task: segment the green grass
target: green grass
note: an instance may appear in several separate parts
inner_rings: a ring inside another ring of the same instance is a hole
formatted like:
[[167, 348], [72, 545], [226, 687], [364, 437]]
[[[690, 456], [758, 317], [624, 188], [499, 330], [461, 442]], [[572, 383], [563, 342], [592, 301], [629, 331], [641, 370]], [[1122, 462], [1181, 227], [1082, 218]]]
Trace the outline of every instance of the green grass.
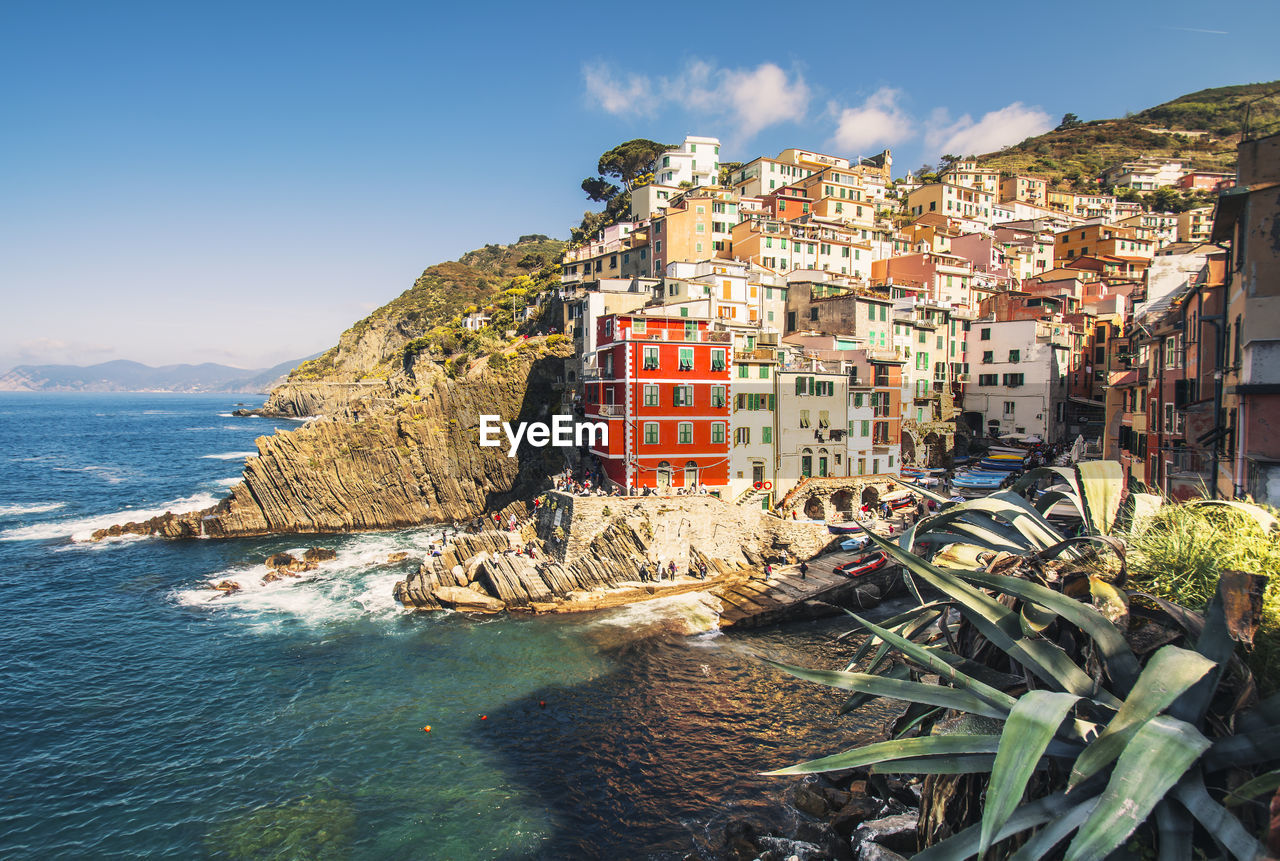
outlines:
[[1129, 544], [1129, 573], [1136, 586], [1195, 610], [1204, 610], [1214, 593], [1221, 571], [1238, 570], [1269, 577], [1264, 603], [1264, 615], [1249, 662], [1264, 694], [1280, 689], [1280, 537], [1265, 532], [1250, 516], [1226, 507], [1178, 505], [1167, 505], [1137, 525]]

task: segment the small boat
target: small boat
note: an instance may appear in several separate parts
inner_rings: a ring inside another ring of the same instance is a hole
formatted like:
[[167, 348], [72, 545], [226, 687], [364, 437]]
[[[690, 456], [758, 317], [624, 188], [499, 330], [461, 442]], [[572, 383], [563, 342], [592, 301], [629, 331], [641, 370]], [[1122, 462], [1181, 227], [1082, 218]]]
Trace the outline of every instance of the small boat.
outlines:
[[871, 539], [866, 535], [862, 534], [847, 539], [841, 542], [840, 546], [843, 551], [850, 552], [862, 550], [870, 543]]
[[853, 534], [862, 532], [862, 527], [855, 523], [843, 523], [841, 524], [831, 523], [826, 524], [828, 531], [832, 534], [840, 535], [847, 534]]
[[884, 551], [877, 551], [836, 567], [834, 573], [851, 578], [861, 576], [883, 567], [889, 561]]

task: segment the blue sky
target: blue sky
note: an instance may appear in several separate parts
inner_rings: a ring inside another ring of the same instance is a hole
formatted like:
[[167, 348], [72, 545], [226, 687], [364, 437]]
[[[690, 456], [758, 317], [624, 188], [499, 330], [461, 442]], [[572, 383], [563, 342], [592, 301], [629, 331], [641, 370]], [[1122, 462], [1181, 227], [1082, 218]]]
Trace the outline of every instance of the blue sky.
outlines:
[[537, 232], [563, 237], [588, 204], [578, 187], [604, 149], [636, 136], [677, 143], [687, 133], [719, 136], [725, 160], [744, 160], [797, 145], [852, 156], [892, 146], [899, 173], [950, 150], [998, 147], [1055, 124], [1067, 110], [1089, 119], [1122, 115], [1200, 88], [1280, 78], [1274, 43], [1280, 7], [1263, 3], [829, 4], [809, 19], [803, 7], [747, 3], [699, 6], [367, 3], [81, 3], [8, 1], [0, 6], [0, 369], [27, 362], [89, 363], [125, 357], [153, 364], [207, 360], [254, 368], [320, 351], [354, 321], [407, 288], [424, 267], [474, 247]]

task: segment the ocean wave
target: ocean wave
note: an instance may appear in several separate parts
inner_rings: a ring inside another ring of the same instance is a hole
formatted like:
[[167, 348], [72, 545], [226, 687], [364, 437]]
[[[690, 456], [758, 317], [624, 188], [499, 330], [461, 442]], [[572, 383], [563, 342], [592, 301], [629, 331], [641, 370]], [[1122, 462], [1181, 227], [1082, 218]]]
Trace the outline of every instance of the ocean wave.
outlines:
[[[265, 634], [274, 631], [282, 621], [298, 621], [317, 626], [348, 621], [358, 618], [395, 618], [407, 612], [393, 597], [394, 584], [405, 577], [405, 569], [425, 556], [431, 543], [439, 538], [441, 529], [435, 528], [387, 533], [371, 533], [345, 537], [338, 542], [318, 540], [317, 545], [333, 547], [338, 556], [320, 563], [314, 570], [264, 583], [268, 570], [262, 562], [238, 564], [212, 574], [189, 587], [174, 590], [170, 597], [181, 606], [211, 611], [232, 611], [244, 617], [251, 629]], [[241, 589], [225, 595], [212, 587], [225, 580], [236, 582]], [[288, 552], [301, 559], [306, 547], [280, 547], [274, 552]], [[404, 563], [389, 564], [388, 556], [401, 551], [410, 554]]]
[[210, 493], [200, 493], [181, 498], [150, 509], [130, 509], [113, 513], [76, 518], [68, 518], [9, 529], [0, 533], [0, 541], [26, 541], [64, 539], [68, 538], [76, 542], [86, 542], [90, 540], [94, 531], [118, 524], [141, 521], [160, 516], [167, 512], [182, 513], [208, 508], [217, 502], [220, 498]]
[[66, 503], [62, 502], [55, 502], [51, 503], [42, 503], [22, 504], [0, 505], [0, 516], [14, 516], [19, 515], [43, 513], [55, 510], [64, 507]]
[[710, 593], [700, 591], [652, 599], [601, 612], [588, 623], [586, 633], [594, 639], [628, 641], [658, 636], [673, 636], [685, 637], [710, 633], [718, 631], [720, 614], [722, 607], [720, 600]]
[[241, 476], [234, 476], [236, 477], [225, 478], [213, 480], [211, 483], [220, 487], [231, 487], [243, 480]]
[[231, 452], [203, 455], [200, 459], [234, 460], [239, 459], [244, 459], [257, 456], [257, 451], [242, 451], [240, 452]]

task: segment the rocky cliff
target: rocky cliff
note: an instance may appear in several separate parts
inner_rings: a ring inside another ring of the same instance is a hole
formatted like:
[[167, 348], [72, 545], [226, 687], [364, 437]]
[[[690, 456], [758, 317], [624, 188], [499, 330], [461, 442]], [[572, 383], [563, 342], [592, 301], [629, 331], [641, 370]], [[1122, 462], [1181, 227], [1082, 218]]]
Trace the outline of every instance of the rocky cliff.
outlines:
[[[526, 237], [513, 246], [487, 246], [457, 261], [428, 268], [411, 289], [344, 332], [337, 346], [297, 368], [268, 398], [263, 413], [292, 417], [321, 416], [302, 427], [257, 439], [258, 454], [246, 462], [242, 479], [216, 507], [102, 529], [94, 538], [130, 533], [175, 537], [340, 532], [463, 520], [535, 492], [548, 474], [564, 467], [559, 449], [523, 447], [516, 458], [508, 458], [505, 446], [479, 447], [479, 415], [496, 413], [505, 421], [544, 421], [560, 398], [557, 384], [572, 348], [567, 337], [542, 334], [556, 324], [555, 315], [514, 315], [559, 282], [555, 261], [563, 244], [543, 237]], [[463, 328], [461, 315], [482, 310], [492, 324], [476, 332]]]
[[439, 371], [419, 366], [413, 390], [378, 387], [349, 400], [333, 415], [257, 440], [258, 455], [246, 461], [242, 482], [232, 487], [231, 495], [210, 509], [103, 529], [95, 538], [131, 533], [177, 537], [250, 535], [272, 533], [328, 533], [403, 527], [417, 524], [464, 520], [537, 490], [539, 480], [563, 466], [557, 449], [525, 447], [510, 459], [504, 447], [479, 447], [479, 415], [490, 412], [512, 421], [546, 420], [555, 401], [554, 385], [570, 346], [566, 339], [533, 338], [504, 353], [501, 371], [485, 360], [456, 380]]

